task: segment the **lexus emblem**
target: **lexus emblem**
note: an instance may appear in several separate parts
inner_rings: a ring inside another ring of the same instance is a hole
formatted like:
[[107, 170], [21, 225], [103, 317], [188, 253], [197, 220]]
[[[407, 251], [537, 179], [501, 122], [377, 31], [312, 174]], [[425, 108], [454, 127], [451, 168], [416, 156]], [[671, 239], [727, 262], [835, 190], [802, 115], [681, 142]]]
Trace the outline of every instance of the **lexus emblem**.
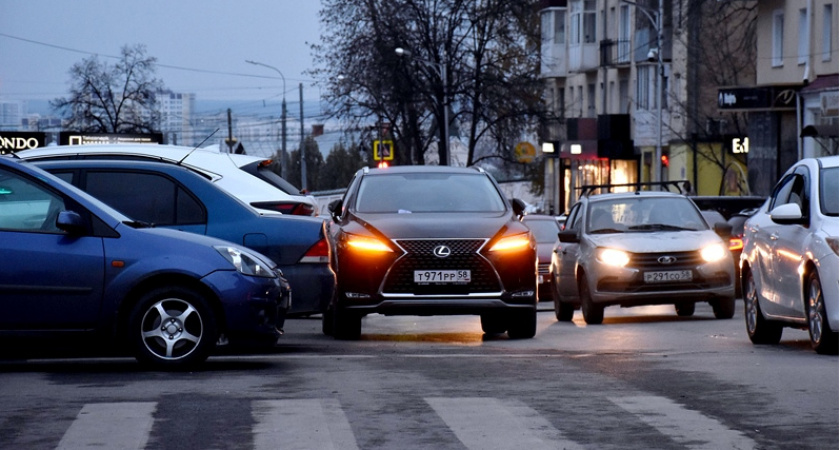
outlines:
[[444, 245], [439, 245], [434, 248], [433, 253], [436, 257], [441, 258], [445, 258], [451, 255], [451, 250], [448, 246]]
[[660, 264], [667, 265], [674, 264], [677, 260], [677, 258], [673, 256], [662, 256], [657, 259], [657, 260]]

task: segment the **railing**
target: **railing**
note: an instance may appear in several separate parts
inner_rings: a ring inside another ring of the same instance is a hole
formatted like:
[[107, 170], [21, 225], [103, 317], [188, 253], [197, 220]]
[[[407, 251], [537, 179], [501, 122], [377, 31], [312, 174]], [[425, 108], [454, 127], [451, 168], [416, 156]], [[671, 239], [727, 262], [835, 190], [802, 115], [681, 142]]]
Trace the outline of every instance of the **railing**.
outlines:
[[631, 53], [630, 40], [626, 39], [620, 39], [618, 40], [602, 40], [600, 43], [600, 65], [603, 67], [609, 67], [630, 65], [631, 59]]

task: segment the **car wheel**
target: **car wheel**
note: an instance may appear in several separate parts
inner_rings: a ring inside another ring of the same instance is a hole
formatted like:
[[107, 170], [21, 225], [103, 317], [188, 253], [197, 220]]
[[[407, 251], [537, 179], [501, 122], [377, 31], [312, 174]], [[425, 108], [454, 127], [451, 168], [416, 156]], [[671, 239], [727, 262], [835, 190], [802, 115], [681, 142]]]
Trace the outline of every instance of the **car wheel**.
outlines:
[[781, 325], [765, 319], [761, 311], [754, 279], [752, 272], [746, 272], [745, 279], [743, 297], [745, 312], [745, 319], [747, 334], [753, 344], [778, 344], [781, 338], [783, 330]]
[[154, 290], [144, 295], [134, 307], [129, 317], [128, 337], [136, 358], [141, 362], [163, 367], [188, 367], [205, 360], [214, 346], [218, 337], [218, 328], [215, 317], [208, 303], [202, 295], [188, 288], [176, 287], [167, 287]]
[[506, 332], [506, 324], [504, 319], [501, 314], [495, 313], [485, 313], [480, 315], [482, 331], [487, 334], [500, 334]]
[[735, 309], [735, 297], [722, 297], [724, 298], [719, 298], [710, 302], [713, 309], [714, 315], [716, 319], [730, 319], [734, 317]]
[[696, 307], [696, 304], [693, 302], [685, 302], [683, 303], [679, 303], [675, 304], [675, 309], [678, 316], [683, 317], [689, 317], [694, 315]]
[[806, 287], [807, 291], [807, 301], [808, 327], [810, 338], [812, 348], [819, 354], [830, 354], [837, 353], [838, 349], [838, 337], [837, 332], [832, 332], [829, 327], [825, 309], [824, 299], [820, 280], [817, 273], [814, 271], [809, 274]]
[[537, 317], [537, 312], [535, 308], [527, 311], [516, 311], [512, 316], [507, 330], [509, 338], [514, 339], [527, 339], [532, 338], [536, 335]]
[[580, 279], [579, 284], [579, 292], [581, 303], [581, 308], [585, 322], [592, 325], [600, 324], [603, 322], [604, 314], [604, 307], [593, 303], [587, 282], [585, 277]]
[[359, 314], [351, 311], [335, 308], [332, 313], [333, 317], [333, 335], [336, 339], [347, 340], [359, 340], [361, 333], [361, 322], [362, 316]]
[[553, 299], [555, 316], [557, 320], [563, 322], [567, 322], [572, 321], [574, 313], [574, 307], [567, 303], [561, 302], [559, 294], [557, 290], [556, 284], [554, 284], [552, 291], [552, 295]]

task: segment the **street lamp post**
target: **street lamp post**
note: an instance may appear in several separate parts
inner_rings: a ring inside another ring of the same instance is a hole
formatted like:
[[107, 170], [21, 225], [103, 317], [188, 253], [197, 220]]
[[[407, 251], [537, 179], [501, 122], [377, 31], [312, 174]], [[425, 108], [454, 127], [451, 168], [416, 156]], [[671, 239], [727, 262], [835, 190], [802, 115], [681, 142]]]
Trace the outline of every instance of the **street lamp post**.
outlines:
[[[657, 34], [657, 47], [655, 50], [655, 55], [657, 62], [657, 72], [655, 88], [656, 92], [657, 126], [657, 140], [656, 145], [653, 177], [653, 181], [657, 182], [661, 181], [662, 147], [662, 125], [663, 119], [662, 110], [663, 104], [662, 93], [664, 85], [663, 43], [663, 33], [664, 1], [658, 0], [658, 10], [651, 10], [632, 1], [626, 0], [620, 0], [624, 3], [634, 6], [646, 16], [653, 26]], [[648, 56], [649, 60], [654, 52], [652, 49]]]
[[281, 117], [281, 156], [283, 160], [281, 163], [281, 176], [286, 179], [287, 171], [285, 162], [286, 158], [286, 144], [287, 140], [286, 129], [287, 107], [286, 106], [286, 87], [285, 78], [280, 70], [275, 67], [262, 63], [250, 60], [246, 60], [246, 63], [265, 67], [275, 71], [280, 75], [283, 82], [283, 87]]
[[442, 145], [444, 158], [439, 165], [450, 165], [451, 159], [449, 149], [449, 118], [447, 101], [447, 69], [444, 62], [439, 63], [412, 56], [411, 52], [405, 49], [397, 47], [394, 52], [399, 56], [412, 58], [435, 69], [439, 72], [443, 86], [443, 125], [441, 128], [443, 131], [443, 137], [440, 141], [440, 145]]

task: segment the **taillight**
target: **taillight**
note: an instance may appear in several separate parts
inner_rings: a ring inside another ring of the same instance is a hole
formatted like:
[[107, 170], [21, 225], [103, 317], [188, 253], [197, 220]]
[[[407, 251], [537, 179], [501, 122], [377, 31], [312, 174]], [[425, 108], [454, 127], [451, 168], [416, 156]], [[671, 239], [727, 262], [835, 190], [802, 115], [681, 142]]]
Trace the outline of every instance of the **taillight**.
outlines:
[[299, 263], [329, 263], [329, 252], [326, 238], [322, 238], [310, 248], [300, 260]]
[[256, 208], [279, 212], [283, 214], [294, 215], [312, 216], [317, 215], [314, 207], [308, 203], [294, 202], [255, 202], [250, 204]]
[[742, 250], [744, 246], [744, 243], [742, 238], [738, 237], [730, 237], [730, 241], [729, 250], [731, 251]]

